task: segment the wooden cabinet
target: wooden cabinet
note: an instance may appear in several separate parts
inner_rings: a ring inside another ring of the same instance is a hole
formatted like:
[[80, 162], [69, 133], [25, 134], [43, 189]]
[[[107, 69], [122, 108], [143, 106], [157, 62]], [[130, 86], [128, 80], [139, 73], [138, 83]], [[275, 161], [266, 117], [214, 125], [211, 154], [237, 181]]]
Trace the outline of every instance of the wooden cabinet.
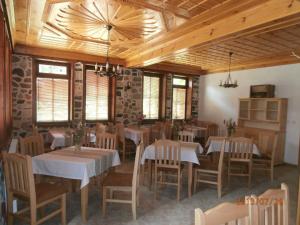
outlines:
[[285, 139], [285, 135], [287, 115], [287, 108], [288, 100], [284, 98], [241, 98], [239, 101], [239, 110], [238, 129], [242, 131], [246, 136], [254, 138], [256, 141], [260, 132], [269, 132], [273, 134], [277, 134], [279, 139], [275, 160], [276, 164], [279, 164], [283, 162], [284, 155]]

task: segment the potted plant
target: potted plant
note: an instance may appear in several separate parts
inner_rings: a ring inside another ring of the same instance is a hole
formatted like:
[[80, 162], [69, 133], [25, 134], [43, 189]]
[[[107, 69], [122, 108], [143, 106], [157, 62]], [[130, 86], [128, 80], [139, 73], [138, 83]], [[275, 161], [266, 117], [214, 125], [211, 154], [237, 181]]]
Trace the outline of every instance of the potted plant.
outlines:
[[227, 129], [227, 136], [230, 137], [235, 133], [236, 126], [236, 122], [234, 121], [230, 118], [229, 120], [224, 120], [224, 123]]

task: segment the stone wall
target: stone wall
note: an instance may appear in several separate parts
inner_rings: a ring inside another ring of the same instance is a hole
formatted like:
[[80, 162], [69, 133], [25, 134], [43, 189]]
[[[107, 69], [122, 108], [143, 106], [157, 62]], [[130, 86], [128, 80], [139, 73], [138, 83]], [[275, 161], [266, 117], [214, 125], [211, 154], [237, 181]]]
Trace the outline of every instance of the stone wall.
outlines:
[[[121, 122], [125, 124], [136, 124], [136, 116], [142, 113], [142, 96], [143, 98], [142, 91], [143, 87], [142, 71], [135, 69], [125, 69], [122, 77], [118, 77], [116, 85], [116, 121]], [[125, 88], [129, 82], [130, 84], [130, 89]]]
[[13, 136], [19, 136], [19, 135], [23, 136], [29, 131], [31, 131], [32, 123], [32, 58], [28, 56], [17, 55], [13, 55], [12, 70], [12, 84], [13, 106]]
[[[14, 136], [24, 135], [28, 132], [31, 132], [31, 126], [33, 122], [32, 101], [32, 78], [33, 80], [32, 63], [33, 59], [29, 56], [18, 55], [14, 54], [13, 59], [13, 120]], [[142, 75], [142, 71], [137, 69], [124, 69], [123, 76], [117, 78], [116, 85], [116, 108], [115, 117], [116, 121], [125, 123], [126, 124], [137, 124], [136, 116], [142, 113], [143, 82]], [[82, 121], [84, 111], [83, 104], [83, 64], [79, 62], [74, 64], [74, 84], [73, 117], [74, 121]], [[168, 73], [167, 75], [166, 112], [165, 119], [172, 119], [172, 74]], [[199, 92], [198, 88], [199, 84], [199, 80], [196, 76], [193, 80], [192, 109], [192, 118], [198, 118], [198, 106]], [[130, 84], [130, 89], [125, 88], [129, 82]]]
[[77, 122], [81, 121], [83, 117], [83, 94], [83, 64], [79, 62], [74, 64], [74, 103], [73, 101], [74, 106], [73, 107], [74, 111], [73, 120]]
[[193, 77], [192, 82], [192, 111], [191, 115], [193, 119], [194, 118], [197, 119], [198, 117], [198, 111], [199, 95], [199, 77]]

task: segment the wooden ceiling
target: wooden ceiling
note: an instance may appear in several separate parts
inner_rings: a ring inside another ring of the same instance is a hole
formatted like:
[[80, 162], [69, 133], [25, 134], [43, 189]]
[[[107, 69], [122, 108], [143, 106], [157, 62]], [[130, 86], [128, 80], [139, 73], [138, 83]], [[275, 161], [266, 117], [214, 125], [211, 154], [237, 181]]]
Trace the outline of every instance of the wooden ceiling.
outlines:
[[[72, 0], [16, 0], [12, 1], [6, 0], [8, 9], [12, 34], [17, 51], [35, 54], [48, 52], [36, 49], [57, 49], [65, 52], [97, 56], [105, 56], [108, 46], [110, 50], [110, 56], [130, 67], [145, 67], [164, 70], [177, 70], [180, 66], [182, 71], [186, 70], [190, 74], [200, 74], [228, 70], [228, 52], [233, 51], [233, 69], [242, 69], [296, 62], [296, 58], [291, 56], [291, 51], [300, 52], [300, 0], [294, 0]], [[108, 42], [106, 24], [112, 24], [110, 39]], [[99, 57], [99, 62], [105, 58]]]

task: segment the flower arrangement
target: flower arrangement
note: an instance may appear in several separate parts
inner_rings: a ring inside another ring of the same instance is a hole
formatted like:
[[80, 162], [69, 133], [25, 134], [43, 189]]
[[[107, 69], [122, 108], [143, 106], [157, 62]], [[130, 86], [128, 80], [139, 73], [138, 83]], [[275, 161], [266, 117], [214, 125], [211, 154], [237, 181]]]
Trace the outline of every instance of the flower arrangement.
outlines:
[[234, 121], [230, 118], [229, 120], [224, 120], [224, 123], [227, 129], [227, 135], [228, 137], [233, 136], [231, 135], [235, 132], [236, 126], [236, 122]]
[[143, 120], [146, 118], [146, 115], [141, 113], [138, 113], [136, 116], [136, 118], [138, 125], [141, 125]]

